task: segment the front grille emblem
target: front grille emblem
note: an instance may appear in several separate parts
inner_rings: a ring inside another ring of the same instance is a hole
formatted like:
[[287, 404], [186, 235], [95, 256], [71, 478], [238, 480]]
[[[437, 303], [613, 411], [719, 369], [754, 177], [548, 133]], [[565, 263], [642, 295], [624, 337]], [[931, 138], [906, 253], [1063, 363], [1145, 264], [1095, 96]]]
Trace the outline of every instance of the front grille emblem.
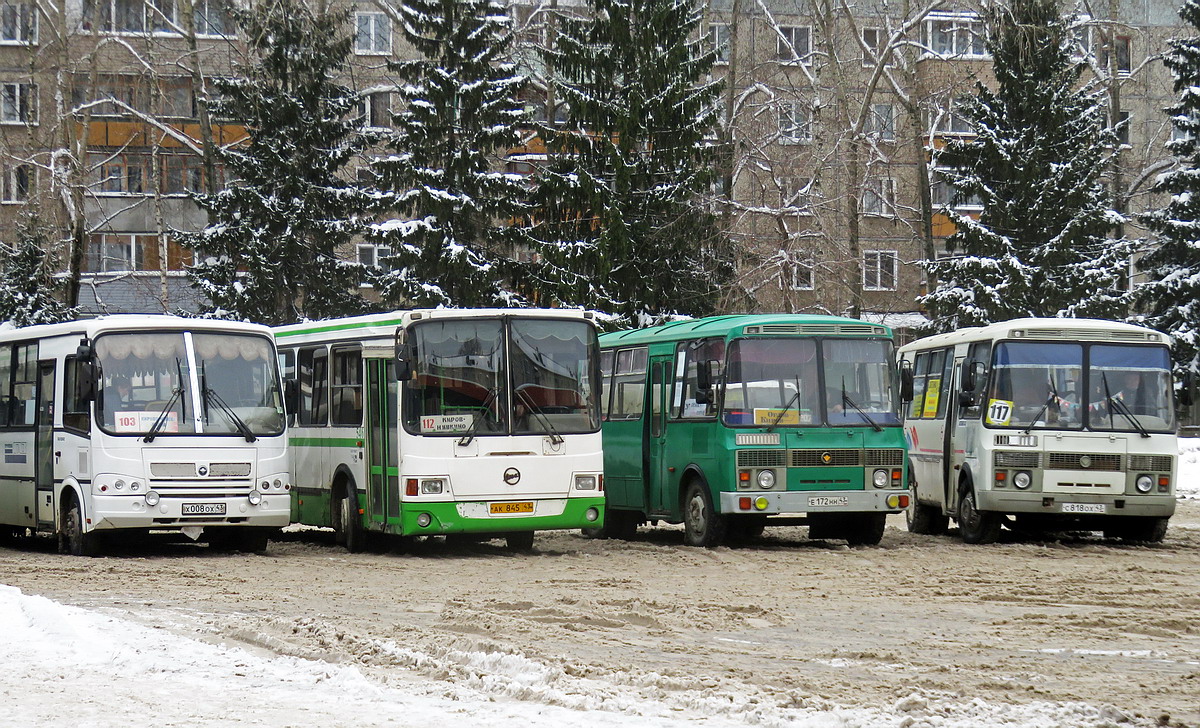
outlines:
[[830, 464], [833, 458], [832, 454], [829, 452], [824, 452], [821, 456], [821, 460], [826, 464]]
[[510, 467], [504, 471], [503, 478], [504, 482], [509, 485], [516, 485], [521, 480], [521, 474], [518, 469]]
[[204, 466], [200, 466], [197, 471], [199, 476], [203, 477], [207, 476], [208, 472], [208, 468]]
[[1079, 459], [1079, 463], [1080, 467], [1085, 469], [1090, 467], [1092, 463], [1092, 459], [1087, 455], [1082, 455]]

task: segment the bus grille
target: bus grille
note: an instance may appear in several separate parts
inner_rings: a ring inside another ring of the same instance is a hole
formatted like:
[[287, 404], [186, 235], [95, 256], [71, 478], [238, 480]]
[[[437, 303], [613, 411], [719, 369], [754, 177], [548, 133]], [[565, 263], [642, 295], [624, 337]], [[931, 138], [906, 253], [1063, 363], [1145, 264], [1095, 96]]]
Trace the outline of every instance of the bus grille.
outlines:
[[996, 467], [1019, 468], [1036, 468], [1040, 467], [1040, 452], [1020, 452], [996, 451], [994, 454], [994, 463]]
[[904, 450], [900, 449], [869, 449], [865, 451], [866, 467], [900, 467], [904, 466]]
[[216, 462], [207, 464], [207, 472], [203, 474], [199, 472], [199, 466], [193, 462], [151, 462], [150, 467], [151, 478], [177, 479], [182, 478], [190, 479], [199, 477], [216, 478], [243, 478], [249, 476], [251, 472], [251, 463], [220, 463]]
[[863, 451], [854, 449], [838, 450], [790, 450], [790, 467], [855, 466], [860, 466], [862, 462], [860, 456]]
[[785, 450], [738, 450], [737, 455], [737, 467], [784, 467], [786, 458]]
[[1129, 470], [1167, 472], [1171, 470], [1172, 464], [1172, 460], [1171, 456], [1130, 455], [1129, 458]]
[[1082, 470], [1115, 471], [1121, 471], [1121, 456], [1114, 454], [1090, 453], [1048, 453], [1048, 468], [1055, 469]]

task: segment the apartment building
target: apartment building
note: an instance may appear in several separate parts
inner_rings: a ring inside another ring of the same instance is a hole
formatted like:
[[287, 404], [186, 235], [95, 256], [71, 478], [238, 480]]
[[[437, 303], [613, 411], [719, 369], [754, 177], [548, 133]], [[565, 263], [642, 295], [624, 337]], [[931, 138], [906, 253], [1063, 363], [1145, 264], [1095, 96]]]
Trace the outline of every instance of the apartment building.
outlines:
[[[719, 53], [714, 75], [728, 80], [723, 112], [730, 132], [715, 140], [731, 149], [730, 194], [715, 186], [713, 197], [744, 252], [737, 279], [744, 296], [730, 298], [731, 308], [863, 314], [904, 326], [920, 319], [915, 300], [927, 283], [919, 261], [940, 253], [951, 226], [938, 209], [950, 199], [937, 177], [937, 150], [947, 137], [970, 133], [954, 102], [990, 74], [977, 6], [958, 2], [919, 6], [872, 1], [855, 6], [812, 3], [807, 0], [707, 0], [704, 33]], [[244, 51], [219, 0], [56, 0], [57, 6], [4, 0], [0, 4], [0, 226], [6, 240], [18, 215], [31, 204], [69, 240], [84, 241], [82, 305], [87, 312], [194, 310], [199, 304], [182, 271], [191, 254], [171, 243], [170, 231], [200, 228], [205, 218], [186, 194], [222, 182], [220, 170], [204, 163], [205, 134], [217, 143], [234, 142], [246, 132], [232, 120], [206, 119], [196, 99], [214, 77], [229, 73]], [[1119, 162], [1106, 175], [1121, 209], [1135, 213], [1155, 203], [1147, 188], [1170, 161], [1163, 147], [1172, 130], [1162, 109], [1172, 103], [1171, 78], [1156, 57], [1181, 30], [1176, 5], [1165, 0], [1112, 1], [1104, 8], [1065, 7], [1078, 18], [1078, 52], [1110, 99], [1113, 119], [1125, 122]], [[347, 82], [363, 92], [362, 114], [369, 125], [388, 125], [385, 60], [408, 53], [387, 13], [366, 0], [354, 4], [355, 61]], [[512, 4], [520, 58], [532, 73], [539, 72], [535, 47], [552, 41], [555, 13], [585, 11], [582, 0], [517, 0]], [[344, 254], [372, 264], [388, 253], [362, 244]]]

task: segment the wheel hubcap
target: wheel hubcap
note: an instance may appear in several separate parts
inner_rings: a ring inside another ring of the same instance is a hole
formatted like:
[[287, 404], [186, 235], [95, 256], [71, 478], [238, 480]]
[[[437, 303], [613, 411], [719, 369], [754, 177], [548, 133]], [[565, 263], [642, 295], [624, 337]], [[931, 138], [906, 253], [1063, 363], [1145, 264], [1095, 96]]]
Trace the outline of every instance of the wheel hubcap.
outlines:
[[700, 532], [704, 529], [706, 517], [703, 500], [698, 497], [694, 497], [691, 502], [689, 512], [694, 532]]

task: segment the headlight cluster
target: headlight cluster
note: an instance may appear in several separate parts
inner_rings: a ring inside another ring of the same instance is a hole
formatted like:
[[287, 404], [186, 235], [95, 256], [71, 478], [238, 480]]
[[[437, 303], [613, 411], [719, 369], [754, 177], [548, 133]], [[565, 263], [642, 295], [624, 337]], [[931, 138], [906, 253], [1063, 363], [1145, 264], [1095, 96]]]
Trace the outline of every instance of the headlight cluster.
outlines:
[[1137, 477], [1135, 484], [1136, 489], [1141, 493], [1149, 493], [1153, 490], [1154, 484], [1154, 478], [1147, 474], [1142, 474]]
[[103, 493], [108, 493], [111, 491], [116, 494], [123, 494], [127, 493], [136, 494], [141, 492], [143, 488], [141, 480], [122, 477], [118, 477], [114, 480], [109, 480], [110, 476], [107, 478], [97, 478], [95, 485], [96, 489]]
[[602, 476], [591, 474], [576, 474], [574, 477], [574, 488], [577, 490], [599, 490]]
[[444, 492], [445, 488], [445, 481], [440, 478], [433, 478], [429, 479], [422, 479], [420, 482], [420, 490], [421, 494], [440, 494]]
[[265, 479], [260, 482], [259, 486], [259, 490], [265, 493], [272, 489], [279, 490], [290, 490], [290, 484], [283, 482], [279, 477], [272, 480]]

